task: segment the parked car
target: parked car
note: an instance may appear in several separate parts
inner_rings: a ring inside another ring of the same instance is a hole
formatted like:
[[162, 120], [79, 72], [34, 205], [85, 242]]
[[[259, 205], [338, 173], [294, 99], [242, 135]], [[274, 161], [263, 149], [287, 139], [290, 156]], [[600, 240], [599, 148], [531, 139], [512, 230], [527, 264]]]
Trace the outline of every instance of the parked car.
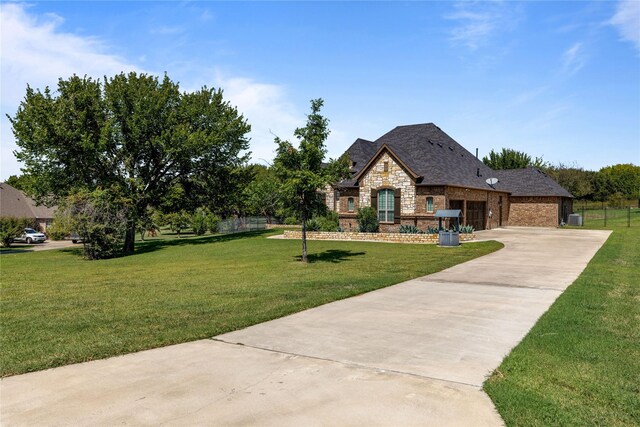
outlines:
[[82, 237], [77, 233], [73, 232], [75, 233], [71, 233], [69, 237], [72, 242], [73, 243], [75, 244], [83, 241]]
[[35, 230], [31, 228], [25, 228], [22, 234], [18, 237], [14, 238], [14, 242], [21, 242], [29, 244], [34, 243], [43, 243], [46, 239], [46, 235]]

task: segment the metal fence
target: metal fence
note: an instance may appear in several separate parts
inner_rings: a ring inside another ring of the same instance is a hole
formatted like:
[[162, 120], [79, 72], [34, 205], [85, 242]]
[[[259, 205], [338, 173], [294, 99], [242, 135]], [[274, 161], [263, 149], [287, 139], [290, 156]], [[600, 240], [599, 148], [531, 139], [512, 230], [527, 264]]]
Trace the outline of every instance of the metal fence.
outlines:
[[227, 234], [261, 230], [265, 230], [267, 227], [267, 220], [263, 217], [244, 217], [240, 218], [231, 218], [220, 221], [218, 228], [219, 232], [223, 234]]
[[598, 209], [589, 209], [584, 207], [574, 206], [574, 213], [580, 214], [582, 217], [582, 222], [583, 226], [594, 227], [617, 227], [624, 226], [629, 227], [636, 226], [640, 226], [640, 209], [635, 207], [613, 208], [605, 206]]

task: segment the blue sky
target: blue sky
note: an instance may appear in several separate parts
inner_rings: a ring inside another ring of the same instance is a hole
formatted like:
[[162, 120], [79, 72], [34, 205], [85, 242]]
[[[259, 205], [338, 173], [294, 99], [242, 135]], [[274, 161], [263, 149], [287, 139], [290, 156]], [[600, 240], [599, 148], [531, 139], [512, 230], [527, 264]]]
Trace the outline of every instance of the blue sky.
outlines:
[[325, 98], [324, 114], [330, 119], [329, 157], [339, 156], [357, 137], [374, 140], [397, 125], [434, 122], [471, 152], [477, 147], [482, 155], [503, 147], [520, 150], [554, 163], [576, 164], [590, 170], [617, 163], [640, 163], [640, 1], [608, 2], [209, 2], [1, 2], [1, 106], [2, 114], [0, 179], [19, 172], [19, 165], [11, 153], [16, 148], [5, 113], [13, 116], [28, 83], [40, 89], [74, 73], [98, 77], [131, 70], [160, 74], [165, 71], [187, 91], [204, 85], [223, 88], [227, 98], [243, 112], [253, 126], [251, 148], [255, 162], [271, 161], [274, 149], [273, 134], [290, 139], [294, 128], [303, 124], [311, 98]]

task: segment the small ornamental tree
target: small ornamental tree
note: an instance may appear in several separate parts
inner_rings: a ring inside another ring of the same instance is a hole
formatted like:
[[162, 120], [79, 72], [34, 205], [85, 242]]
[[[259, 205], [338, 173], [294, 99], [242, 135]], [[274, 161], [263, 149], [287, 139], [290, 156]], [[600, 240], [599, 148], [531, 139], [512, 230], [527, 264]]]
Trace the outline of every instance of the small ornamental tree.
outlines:
[[191, 226], [193, 231], [195, 235], [200, 236], [205, 234], [208, 228], [209, 215], [210, 217], [211, 213], [205, 208], [198, 208], [192, 216], [191, 221]]
[[282, 184], [282, 193], [284, 204], [301, 218], [302, 226], [302, 262], [307, 262], [307, 249], [306, 240], [307, 222], [312, 218], [314, 213], [322, 212], [324, 205], [323, 199], [319, 191], [329, 184], [334, 183], [348, 176], [348, 159], [345, 155], [339, 159], [330, 161], [326, 166], [323, 162], [326, 154], [325, 142], [329, 134], [328, 120], [319, 113], [324, 103], [322, 99], [311, 100], [311, 111], [307, 118], [306, 126], [295, 130], [294, 135], [299, 141], [299, 147], [295, 147], [288, 141], [276, 137], [275, 141], [277, 145], [276, 157], [274, 161], [274, 169]]

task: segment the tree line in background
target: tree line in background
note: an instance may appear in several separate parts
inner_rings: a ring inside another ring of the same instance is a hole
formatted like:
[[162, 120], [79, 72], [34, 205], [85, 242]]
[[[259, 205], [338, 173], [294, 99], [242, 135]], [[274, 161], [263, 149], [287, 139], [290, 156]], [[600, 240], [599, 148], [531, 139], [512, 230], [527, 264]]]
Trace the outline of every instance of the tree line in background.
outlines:
[[640, 197], [640, 167], [632, 164], [621, 164], [603, 167], [598, 171], [585, 170], [577, 165], [568, 165], [560, 163], [556, 165], [544, 162], [542, 158], [533, 158], [525, 153], [510, 149], [503, 148], [500, 152], [491, 151], [488, 156], [482, 159], [485, 164], [495, 170], [535, 167], [543, 171], [571, 193], [578, 200], [606, 202], [613, 206], [620, 206], [625, 202], [630, 200], [639, 201]]

